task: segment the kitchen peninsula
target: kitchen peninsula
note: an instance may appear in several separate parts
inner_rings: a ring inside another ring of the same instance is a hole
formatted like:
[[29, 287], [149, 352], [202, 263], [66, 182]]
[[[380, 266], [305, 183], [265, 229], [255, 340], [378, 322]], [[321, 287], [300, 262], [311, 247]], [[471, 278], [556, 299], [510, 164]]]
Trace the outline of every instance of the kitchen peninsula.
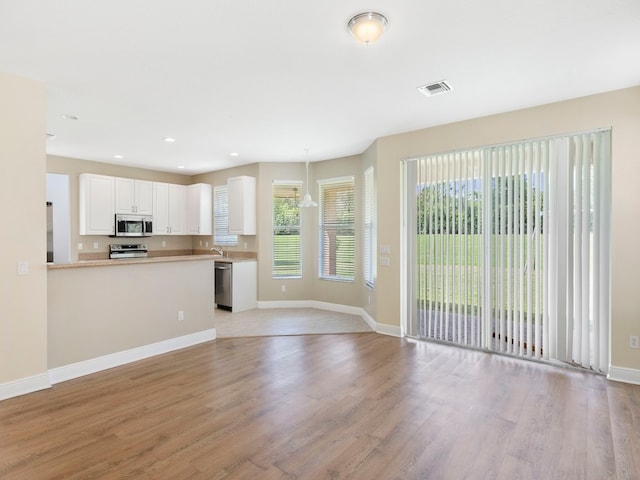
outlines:
[[48, 363], [54, 383], [187, 346], [215, 339], [213, 324], [214, 282], [214, 255], [183, 255], [120, 260], [93, 260], [48, 266]]

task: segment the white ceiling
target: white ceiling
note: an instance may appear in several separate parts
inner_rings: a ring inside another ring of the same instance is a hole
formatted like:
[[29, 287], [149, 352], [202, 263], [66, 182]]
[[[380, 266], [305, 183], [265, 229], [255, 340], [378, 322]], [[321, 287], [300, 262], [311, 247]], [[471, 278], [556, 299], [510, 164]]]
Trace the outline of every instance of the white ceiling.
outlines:
[[[640, 0], [483, 0], [397, 0], [326, 0], [319, 2], [284, 0], [100, 0], [0, 0], [0, 70], [44, 81], [47, 87], [47, 131], [57, 136], [46, 143], [49, 154], [177, 172], [189, 175], [247, 163], [304, 161], [306, 147], [311, 161], [361, 153], [378, 137], [640, 84]], [[389, 29], [377, 43], [368, 47], [356, 43], [345, 27], [353, 13], [378, 10], [389, 18]], [[415, 87], [445, 79], [454, 87], [454, 91], [427, 99]], [[62, 119], [62, 113], [79, 117], [77, 121]], [[177, 139], [172, 145], [162, 141], [167, 135]]]

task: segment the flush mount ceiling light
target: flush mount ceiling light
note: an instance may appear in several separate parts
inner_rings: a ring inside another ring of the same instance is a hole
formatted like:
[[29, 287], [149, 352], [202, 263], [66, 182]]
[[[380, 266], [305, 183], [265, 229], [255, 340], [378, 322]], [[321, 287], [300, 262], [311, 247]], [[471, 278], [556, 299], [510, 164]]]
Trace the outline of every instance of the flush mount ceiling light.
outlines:
[[168, 143], [172, 143], [176, 141], [175, 138], [169, 137], [164, 137], [163, 140]]
[[377, 41], [384, 32], [388, 24], [388, 19], [383, 15], [377, 12], [365, 12], [356, 15], [351, 18], [348, 23], [348, 28], [355, 39], [365, 45], [369, 45]]
[[302, 208], [317, 207], [317, 202], [313, 201], [309, 192], [309, 169], [308, 150], [310, 149], [305, 149], [307, 159], [306, 160], [306, 193], [301, 201], [298, 205], [298, 207]]
[[117, 154], [113, 155], [113, 158], [116, 159], [123, 159], [124, 157], [124, 156], [120, 154]]

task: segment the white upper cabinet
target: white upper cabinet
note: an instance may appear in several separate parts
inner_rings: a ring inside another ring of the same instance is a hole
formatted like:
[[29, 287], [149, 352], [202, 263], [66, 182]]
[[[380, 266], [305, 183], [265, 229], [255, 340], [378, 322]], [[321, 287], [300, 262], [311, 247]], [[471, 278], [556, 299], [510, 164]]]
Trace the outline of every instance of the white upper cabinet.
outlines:
[[186, 235], [186, 209], [187, 187], [183, 185], [179, 185], [157, 182], [153, 182], [153, 221], [154, 235]]
[[188, 185], [187, 190], [187, 233], [193, 235], [212, 235], [212, 188], [210, 184], [201, 184]]
[[149, 215], [153, 215], [153, 182], [147, 181], [115, 177], [115, 213], [127, 214], [129, 213]]
[[227, 178], [228, 194], [228, 221], [230, 234], [249, 235], [256, 235], [256, 181], [255, 177], [245, 176]]
[[168, 192], [169, 194], [169, 219], [170, 233], [174, 235], [187, 235], [187, 186], [173, 184], [169, 184]]
[[81, 174], [79, 177], [79, 225], [80, 235], [110, 235], [114, 234], [114, 177], [91, 174]]

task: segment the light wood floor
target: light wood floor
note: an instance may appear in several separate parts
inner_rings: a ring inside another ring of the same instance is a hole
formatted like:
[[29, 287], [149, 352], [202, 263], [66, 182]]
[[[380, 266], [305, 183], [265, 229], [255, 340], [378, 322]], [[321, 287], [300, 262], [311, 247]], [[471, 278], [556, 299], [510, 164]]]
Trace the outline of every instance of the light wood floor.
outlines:
[[4, 480], [75, 479], [447, 479], [640, 479], [640, 387], [610, 382], [600, 376], [436, 344], [418, 343], [372, 333], [222, 339], [56, 385], [53, 389], [0, 402], [0, 477]]

